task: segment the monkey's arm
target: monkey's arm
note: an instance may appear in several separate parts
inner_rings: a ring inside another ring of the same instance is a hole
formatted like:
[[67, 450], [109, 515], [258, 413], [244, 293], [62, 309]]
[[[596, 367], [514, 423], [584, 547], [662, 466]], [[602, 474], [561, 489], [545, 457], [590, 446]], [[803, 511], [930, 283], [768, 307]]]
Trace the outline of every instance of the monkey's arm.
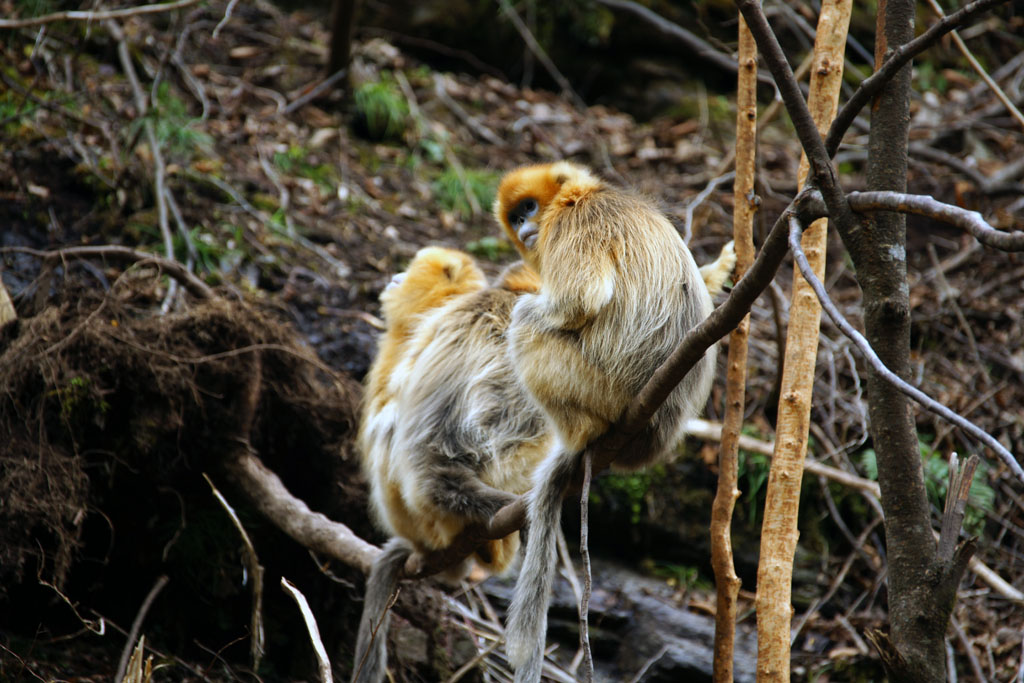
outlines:
[[523, 295], [516, 304], [509, 333], [517, 373], [529, 391], [555, 424], [568, 448], [579, 450], [592, 438], [606, 429], [618, 416], [628, 399], [617, 385], [611, 381], [606, 370], [596, 365], [584, 354], [581, 332], [571, 329], [561, 329], [551, 325], [551, 315], [541, 296]]
[[549, 230], [556, 235], [549, 241], [543, 243], [541, 248], [542, 278], [543, 282], [539, 299], [534, 299], [535, 311], [550, 328], [561, 330], [579, 330], [593, 320], [615, 297], [619, 279], [614, 254], [614, 246], [610, 244], [608, 235], [588, 233], [600, 232], [593, 229], [586, 231], [573, 225], [574, 221], [571, 215], [561, 221], [554, 221]]

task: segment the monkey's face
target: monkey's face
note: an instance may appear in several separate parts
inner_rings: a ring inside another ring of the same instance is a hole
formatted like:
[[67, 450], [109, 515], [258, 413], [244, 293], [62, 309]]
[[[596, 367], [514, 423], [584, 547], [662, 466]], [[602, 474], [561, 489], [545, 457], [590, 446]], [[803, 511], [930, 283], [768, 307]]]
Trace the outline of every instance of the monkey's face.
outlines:
[[539, 211], [539, 202], [534, 198], [528, 197], [519, 201], [508, 213], [507, 219], [511, 230], [515, 231], [516, 235], [526, 249], [532, 250], [536, 245], [539, 235], [539, 227], [537, 221], [537, 215]]
[[510, 240], [526, 261], [535, 268], [539, 268], [538, 251], [543, 251], [545, 227], [550, 221], [548, 214], [557, 205], [559, 196], [568, 188], [578, 186], [594, 187], [601, 182], [585, 168], [568, 162], [558, 162], [524, 167], [508, 173], [503, 179], [499, 187], [494, 207], [495, 216]]

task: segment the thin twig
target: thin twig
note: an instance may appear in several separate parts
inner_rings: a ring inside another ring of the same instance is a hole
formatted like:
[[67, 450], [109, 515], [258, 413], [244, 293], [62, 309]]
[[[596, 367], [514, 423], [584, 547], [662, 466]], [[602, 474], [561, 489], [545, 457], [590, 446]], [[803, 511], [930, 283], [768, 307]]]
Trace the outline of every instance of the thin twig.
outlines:
[[317, 97], [332, 87], [346, 76], [348, 72], [348, 67], [337, 71], [329, 76], [305, 93], [297, 98], [275, 114], [277, 116], [284, 116], [292, 113]]
[[[148, 142], [154, 165], [154, 191], [156, 198], [159, 228], [163, 238], [166, 260], [174, 261], [173, 239], [170, 231], [165, 181], [166, 175], [166, 167], [153, 121], [148, 115], [148, 103], [135, 70], [126, 37], [119, 24], [112, 19], [107, 19], [105, 24], [112, 37], [118, 42], [117, 50], [122, 67], [129, 82]], [[162, 309], [168, 310], [176, 292], [173, 285], [168, 290]]]
[[[715, 496], [712, 504], [710, 530], [712, 567], [716, 585], [715, 628], [713, 646], [712, 677], [715, 683], [733, 683], [737, 598], [741, 582], [735, 570], [731, 532], [735, 504], [740, 494], [737, 486], [738, 446], [744, 413], [750, 319], [748, 313], [730, 333], [727, 360], [725, 409], [718, 460], [719, 470]], [[756, 78], [758, 73], [756, 45], [744, 20], [739, 18], [738, 34], [735, 166], [733, 189], [733, 239], [736, 256], [734, 281], [744, 276], [754, 258], [753, 223], [761, 202], [755, 193], [757, 130]]]
[[130, 629], [126, 645], [122, 653], [114, 680], [119, 682], [123, 680], [125, 671], [144, 619], [157, 596], [170, 580], [167, 575], [161, 575], [156, 581], [150, 590], [139, 609]]
[[[738, 73], [737, 61], [730, 55], [724, 54], [692, 32], [665, 18], [646, 7], [632, 0], [596, 0], [599, 4], [628, 12], [641, 19], [660, 32], [675, 39], [685, 46], [692, 53], [718, 67], [733, 74]], [[767, 74], [757, 74], [757, 82], [774, 87], [774, 80]]]
[[580, 644], [584, 654], [583, 663], [584, 663], [583, 680], [587, 682], [593, 681], [594, 675], [594, 665], [590, 642], [588, 621], [589, 605], [592, 589], [592, 570], [589, 549], [589, 499], [592, 471], [592, 458], [590, 452], [584, 452], [582, 457], [583, 465], [583, 481], [580, 500], [581, 525], [580, 548], [583, 565], [583, 592], [580, 602], [579, 615], [580, 637]]
[[171, 11], [197, 4], [201, 0], [179, 0], [172, 3], [143, 5], [135, 7], [112, 10], [86, 11], [63, 11], [26, 19], [0, 19], [0, 29], [21, 28], [68, 20], [94, 22]]
[[1009, 232], [998, 230], [987, 223], [979, 212], [968, 210], [938, 201], [928, 195], [916, 195], [887, 191], [875, 191], [871, 192], [851, 192], [848, 196], [850, 208], [857, 212], [880, 211], [895, 211], [925, 216], [951, 224], [968, 232], [985, 245], [1006, 251], [1024, 251], [1024, 231], [1017, 230]]
[[448, 678], [445, 683], [456, 683], [477, 666], [488, 656], [496, 650], [503, 642], [501, 639], [496, 639], [488, 646], [481, 650]]
[[483, 140], [496, 147], [503, 147], [506, 143], [493, 132], [482, 124], [475, 118], [469, 115], [461, 105], [448, 94], [445, 84], [446, 77], [442, 74], [434, 73], [434, 88], [435, 96], [458, 118], [475, 134]]
[[265, 651], [262, 605], [264, 569], [260, 562], [254, 546], [236, 512], [213, 483], [209, 477], [204, 471], [203, 476], [210, 487], [214, 496], [228, 515], [243, 541], [243, 559], [252, 581], [252, 607], [250, 627], [250, 651], [253, 663], [253, 672], [258, 670]]
[[935, 44], [942, 36], [978, 15], [1005, 1], [1006, 0], [976, 0], [976, 1], [943, 18], [918, 37], [894, 50], [872, 75], [863, 81], [837, 114], [825, 139], [825, 147], [829, 157], [834, 156], [845, 133], [861, 110], [898, 71], [914, 57]]
[[509, 0], [498, 0], [499, 6], [511, 22], [530, 50], [541, 63], [550, 76], [578, 108], [585, 109], [586, 105], [582, 98], [577, 94], [568, 80], [559, 70], [508, 1]]
[[893, 387], [919, 403], [923, 407], [939, 415], [973, 436], [993, 450], [1020, 481], [1024, 483], [1024, 470], [1011, 453], [992, 436], [976, 425], [907, 383], [887, 368], [877, 356], [867, 340], [846, 320], [831, 300], [820, 281], [811, 270], [800, 244], [800, 240], [803, 230], [799, 219], [793, 216], [790, 220], [790, 247], [801, 273], [814, 290], [817, 297], [833, 322], [843, 333], [853, 341], [869, 364], [878, 375]]
[[[562, 567], [562, 573], [569, 583], [577, 605], [582, 604], [583, 596], [583, 589], [576, 574], [565, 536], [560, 527], [556, 536], [557, 551]], [[569, 673], [575, 674], [584, 655], [583, 648], [580, 646], [569, 665]]]
[[730, 172], [714, 178], [710, 180], [702, 191], [687, 204], [685, 212], [685, 218], [683, 236], [683, 240], [688, 243], [692, 236], [693, 218], [695, 210], [704, 203], [714, 190], [722, 183], [732, 181], [736, 176], [735, 172]]
[[302, 615], [305, 624], [317, 659], [321, 683], [332, 683], [333, 680], [330, 661], [320, 635], [316, 620], [304, 595], [283, 575], [280, 582], [282, 587], [296, 602]]
[[[437, 139], [441, 146], [447, 162], [455, 173], [473, 217], [479, 216], [482, 211], [480, 204], [468, 181], [465, 169], [446, 140]], [[401, 71], [395, 71], [394, 75], [406, 99], [409, 106], [410, 113], [421, 133], [427, 133], [430, 129], [425, 118], [421, 113], [415, 93], [407, 79]]]
[[9, 252], [25, 253], [51, 260], [64, 259], [70, 256], [108, 256], [112, 258], [154, 264], [171, 277], [179, 281], [191, 293], [199, 299], [210, 300], [217, 298], [213, 290], [195, 275], [186, 270], [180, 262], [169, 260], [143, 251], [116, 245], [70, 247], [49, 251], [40, 250], [24, 247], [1, 247], [0, 253]]
[[216, 40], [219, 36], [221, 30], [229, 21], [231, 17], [238, 0], [230, 0], [221, 19], [217, 24], [211, 34], [211, 39]]
[[951, 624], [955, 633], [965, 652], [975, 677], [979, 683], [987, 683], [988, 679], [985, 675], [971, 643], [955, 615], [951, 615]]
[[958, 294], [948, 282], [940, 265], [934, 244], [930, 242], [927, 245], [927, 251], [934, 270], [939, 292], [939, 305], [947, 304], [952, 310], [964, 335], [967, 339], [969, 348], [979, 370], [984, 388], [989, 389], [991, 385], [991, 380], [982, 359], [973, 331], [964, 314], [957, 300]]
[[[956, 30], [951, 30], [950, 36], [958, 49], [978, 75], [993, 92], [998, 99], [1020, 125], [1024, 128], [1024, 116], [1002, 89], [984, 69], [967, 46]], [[927, 0], [928, 4], [940, 18], [946, 16], [942, 8], [936, 0]]]

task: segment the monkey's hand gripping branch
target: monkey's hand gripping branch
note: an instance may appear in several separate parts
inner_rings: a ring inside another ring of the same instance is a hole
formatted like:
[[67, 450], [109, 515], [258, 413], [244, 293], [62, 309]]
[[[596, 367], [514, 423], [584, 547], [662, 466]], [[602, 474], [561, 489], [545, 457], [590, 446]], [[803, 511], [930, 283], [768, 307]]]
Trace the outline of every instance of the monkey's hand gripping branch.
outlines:
[[[636, 398], [612, 427], [588, 446], [595, 473], [607, 468], [621, 451], [629, 447], [674, 388], [712, 345], [735, 328], [750, 309], [757, 297], [768, 287], [787, 252], [787, 225], [789, 216], [799, 216], [801, 221], [809, 222], [821, 216], [820, 194], [804, 189], [789, 205], [772, 228], [751, 268], [733, 289], [728, 299], [705, 320], [690, 331], [668, 359], [655, 372]], [[488, 524], [468, 528], [447, 548], [426, 554], [414, 553], [405, 565], [406, 578], [419, 578], [437, 573], [463, 559], [486, 540], [501, 538], [521, 528], [526, 520], [526, 498], [522, 496], [498, 511]]]

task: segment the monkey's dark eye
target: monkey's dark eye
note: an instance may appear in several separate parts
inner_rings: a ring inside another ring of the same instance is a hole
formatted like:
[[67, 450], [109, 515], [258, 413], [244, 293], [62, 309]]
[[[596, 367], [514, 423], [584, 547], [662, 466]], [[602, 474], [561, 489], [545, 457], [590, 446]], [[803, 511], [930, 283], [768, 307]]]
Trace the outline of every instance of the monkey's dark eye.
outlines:
[[525, 223], [527, 219], [533, 217], [539, 209], [539, 204], [534, 198], [526, 198], [517, 203], [508, 213], [508, 217], [510, 224], [517, 227]]

